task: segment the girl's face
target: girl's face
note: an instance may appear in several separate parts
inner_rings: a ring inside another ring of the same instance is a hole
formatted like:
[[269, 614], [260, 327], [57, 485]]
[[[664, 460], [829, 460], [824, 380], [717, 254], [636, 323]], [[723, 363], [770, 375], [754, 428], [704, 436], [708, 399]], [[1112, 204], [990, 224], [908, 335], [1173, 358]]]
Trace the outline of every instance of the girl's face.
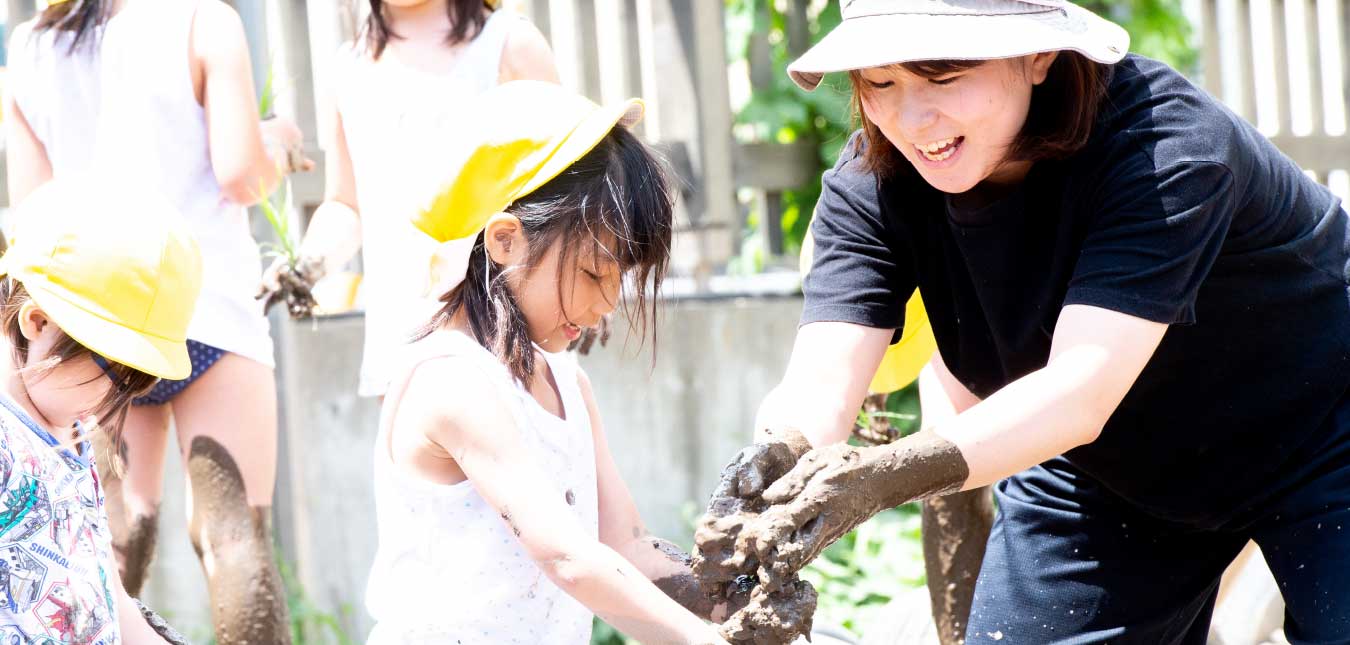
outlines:
[[[69, 428], [77, 421], [92, 414], [113, 386], [111, 380], [95, 362], [90, 353], [79, 358], [63, 361], [45, 373], [21, 372], [20, 377], [27, 395], [42, 417], [55, 428]], [[36, 305], [21, 313], [20, 329], [28, 341], [27, 365], [36, 365], [51, 355], [55, 346], [65, 335]]]
[[520, 310], [524, 315], [531, 340], [548, 352], [563, 351], [582, 334], [582, 329], [599, 325], [602, 318], [613, 311], [620, 294], [622, 273], [616, 262], [591, 249], [575, 253], [561, 268], [558, 263], [561, 242], [555, 242], [533, 270], [520, 276], [510, 284]]
[[1003, 163], [1008, 151], [1026, 121], [1033, 87], [1043, 82], [1056, 55], [1052, 52], [1016, 58], [992, 60], [970, 69], [932, 78], [915, 74], [898, 65], [860, 70], [863, 109], [867, 119], [907, 158], [930, 185], [946, 193], [964, 193], [986, 180], [996, 183], [1015, 183], [1025, 176], [1030, 163]]

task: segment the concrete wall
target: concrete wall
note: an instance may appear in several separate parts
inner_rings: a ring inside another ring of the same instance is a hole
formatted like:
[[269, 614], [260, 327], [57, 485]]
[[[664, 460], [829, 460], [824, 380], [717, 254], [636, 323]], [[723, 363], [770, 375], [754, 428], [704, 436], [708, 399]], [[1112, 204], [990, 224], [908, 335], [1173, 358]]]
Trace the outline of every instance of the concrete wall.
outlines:
[[[691, 538], [686, 513], [703, 505], [723, 464], [751, 438], [753, 415], [762, 396], [775, 384], [785, 366], [802, 303], [795, 296], [672, 300], [663, 308], [657, 362], [653, 368], [649, 344], [638, 353], [635, 343], [625, 349], [622, 334], [581, 361], [594, 384], [612, 451], [651, 531], [687, 545]], [[355, 396], [363, 324], [360, 316], [343, 316], [312, 322], [274, 324], [283, 425], [277, 496], [277, 532], [284, 560], [294, 568], [312, 607], [337, 617], [350, 637], [361, 642], [371, 623], [361, 599], [376, 544], [371, 485], [371, 448], [379, 416], [376, 401]], [[160, 549], [146, 593], [147, 602], [171, 615], [191, 635], [204, 640], [209, 633], [209, 607], [200, 570], [183, 529], [181, 469], [174, 461], [167, 476]]]

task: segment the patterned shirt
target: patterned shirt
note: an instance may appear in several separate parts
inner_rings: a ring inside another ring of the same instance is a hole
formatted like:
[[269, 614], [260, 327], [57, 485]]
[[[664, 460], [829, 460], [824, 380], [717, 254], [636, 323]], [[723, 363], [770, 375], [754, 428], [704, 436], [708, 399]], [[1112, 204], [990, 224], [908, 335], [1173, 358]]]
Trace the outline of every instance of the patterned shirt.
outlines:
[[111, 645], [121, 642], [111, 579], [115, 579], [114, 562], [102, 490], [85, 445], [79, 455], [57, 447], [60, 443], [8, 398], [0, 394], [0, 645], [32, 645], [65, 644]]

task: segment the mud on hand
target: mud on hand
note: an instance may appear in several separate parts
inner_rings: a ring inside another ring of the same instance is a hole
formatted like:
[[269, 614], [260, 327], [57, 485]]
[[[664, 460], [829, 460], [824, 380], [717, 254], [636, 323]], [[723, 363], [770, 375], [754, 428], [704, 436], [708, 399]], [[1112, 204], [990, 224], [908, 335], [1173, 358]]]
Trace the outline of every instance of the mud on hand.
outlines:
[[693, 554], [692, 569], [704, 587], [722, 589], [740, 575], [755, 573], [755, 566], [748, 566], [743, 557], [737, 557], [733, 536], [747, 517], [758, 513], [768, 507], [761, 495], [771, 484], [790, 471], [801, 456], [810, 450], [810, 443], [795, 429], [772, 429], [762, 432], [765, 440], [741, 450], [721, 472], [719, 484], [710, 498], [706, 514], [700, 520], [696, 529], [696, 548]]

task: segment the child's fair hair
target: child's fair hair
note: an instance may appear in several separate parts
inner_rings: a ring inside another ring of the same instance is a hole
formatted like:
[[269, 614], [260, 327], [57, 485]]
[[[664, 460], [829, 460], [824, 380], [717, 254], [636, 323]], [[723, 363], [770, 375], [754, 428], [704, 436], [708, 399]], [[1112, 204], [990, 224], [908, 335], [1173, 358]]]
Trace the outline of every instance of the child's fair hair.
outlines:
[[[526, 321], [506, 283], [509, 272], [521, 270], [532, 272], [556, 243], [559, 249], [557, 264], [560, 275], [590, 247], [598, 258], [612, 259], [624, 275], [630, 277], [636, 293], [632, 300], [620, 298], [630, 330], [637, 330], [641, 339], [656, 326], [656, 304], [669, 256], [672, 232], [673, 202], [663, 167], [650, 150], [624, 127], [615, 127], [588, 153], [551, 180], [505, 209], [519, 219], [529, 247], [522, 267], [505, 269], [486, 253], [483, 231], [476, 238], [463, 282], [440, 297], [443, 307], [415, 337], [423, 338], [448, 322], [462, 310], [476, 340], [500, 359], [516, 379], [526, 383], [533, 371], [535, 357]], [[563, 284], [557, 285], [561, 302]]]
[[[20, 330], [20, 311], [32, 299], [22, 283], [10, 277], [0, 278], [0, 323], [12, 349], [12, 363], [17, 369], [43, 377], [63, 363], [93, 356], [93, 352], [63, 332], [49, 354], [38, 361], [30, 363], [28, 342]], [[93, 411], [99, 420], [99, 428], [108, 433], [108, 442], [115, 456], [111, 462], [115, 472], [121, 473], [123, 446], [122, 427], [133, 399], [146, 393], [158, 382], [158, 378], [128, 366], [109, 361], [109, 376], [117, 380]]]

